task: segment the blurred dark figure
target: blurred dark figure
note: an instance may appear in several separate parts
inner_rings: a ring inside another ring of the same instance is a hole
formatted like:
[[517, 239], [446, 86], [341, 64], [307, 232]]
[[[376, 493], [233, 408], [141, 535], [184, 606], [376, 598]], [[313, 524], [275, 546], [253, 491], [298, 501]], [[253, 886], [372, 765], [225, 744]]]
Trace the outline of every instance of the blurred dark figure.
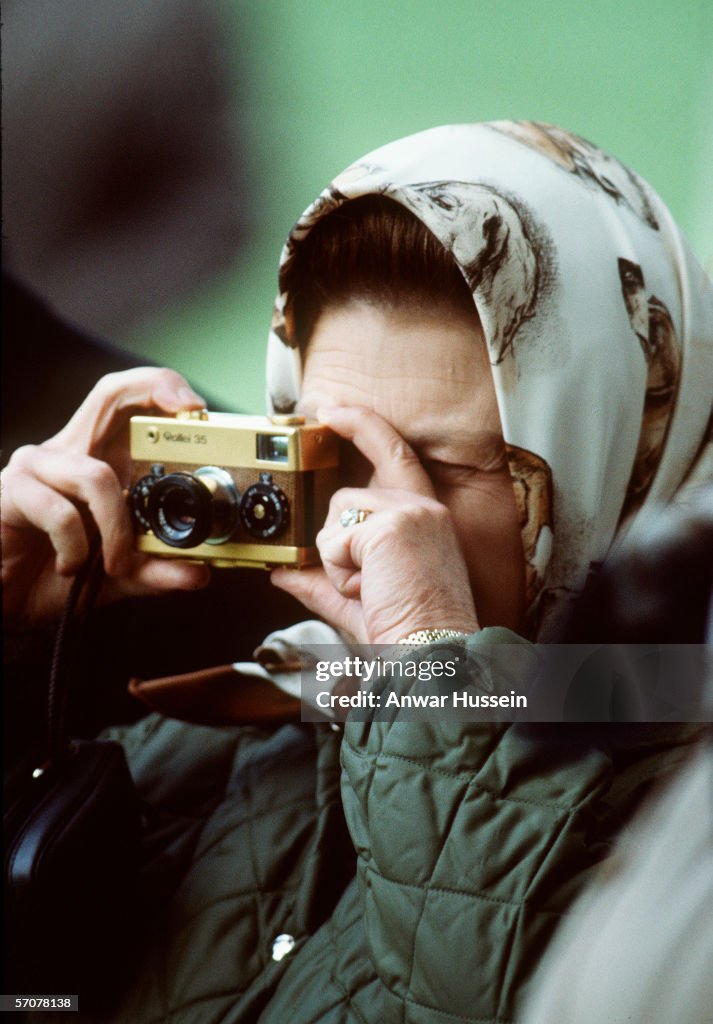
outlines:
[[690, 644], [711, 643], [713, 582], [713, 482], [691, 489], [687, 504], [661, 507], [653, 511], [636, 536], [629, 539], [620, 550], [609, 557], [600, 573], [594, 575], [575, 607], [566, 635], [567, 643]]
[[[710, 911], [713, 894], [713, 737], [710, 723], [687, 761], [664, 789], [655, 789], [648, 802], [618, 838], [617, 848], [567, 916], [546, 953], [523, 1022], [537, 1024], [566, 1021], [570, 1024], [598, 1024], [604, 1020], [617, 1024], [669, 1024], [672, 1020], [703, 1024], [713, 1019], [713, 916]], [[707, 486], [684, 508], [668, 507], [649, 521], [649, 528], [612, 558], [576, 608], [570, 635], [576, 641], [609, 637], [625, 643], [686, 643], [706, 645], [708, 659], [702, 663], [700, 698], [703, 717], [713, 722], [713, 484]]]
[[[649, 515], [592, 576], [574, 606], [557, 643], [594, 646], [600, 649], [593, 651], [570, 682], [563, 711], [566, 728], [560, 723], [531, 723], [519, 729], [557, 757], [578, 758], [588, 745], [598, 745], [609, 737], [639, 736], [663, 721], [700, 721], [713, 743], [713, 484], [710, 480], [710, 448], [707, 444], [701, 453], [700, 473], [686, 487], [678, 502], [653, 507]], [[557, 645], [542, 649], [543, 660], [537, 673], [545, 685], [548, 678], [547, 658], [551, 659], [550, 676], [557, 677], [562, 665]]]
[[239, 119], [233, 95], [241, 91], [228, 71], [219, 6], [195, 0], [125, 0], [120, 5], [106, 0], [6, 0], [3, 6], [3, 173], [4, 261], [68, 318], [93, 332], [119, 338], [129, 326], [173, 300], [232, 261], [245, 238], [248, 198], [235, 130]]
[[115, 345], [63, 321], [43, 299], [10, 273], [2, 271], [2, 391], [2, 466], [6, 464], [13, 451], [21, 445], [39, 443], [58, 432], [102, 375], [140, 365], [138, 360]]

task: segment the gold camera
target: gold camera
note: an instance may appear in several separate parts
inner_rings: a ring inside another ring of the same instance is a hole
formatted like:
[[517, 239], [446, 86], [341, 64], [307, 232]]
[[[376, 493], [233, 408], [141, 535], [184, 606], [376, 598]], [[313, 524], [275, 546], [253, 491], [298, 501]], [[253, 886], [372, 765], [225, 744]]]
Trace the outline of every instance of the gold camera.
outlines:
[[137, 549], [153, 555], [207, 560], [220, 567], [242, 566], [268, 568], [287, 565], [297, 568], [320, 562], [314, 540], [325, 519], [331, 494], [337, 489], [338, 436], [327, 427], [299, 416], [262, 417], [201, 411], [180, 413], [175, 417], [133, 416], [130, 423], [130, 447], [133, 469], [129, 500], [137, 535]]

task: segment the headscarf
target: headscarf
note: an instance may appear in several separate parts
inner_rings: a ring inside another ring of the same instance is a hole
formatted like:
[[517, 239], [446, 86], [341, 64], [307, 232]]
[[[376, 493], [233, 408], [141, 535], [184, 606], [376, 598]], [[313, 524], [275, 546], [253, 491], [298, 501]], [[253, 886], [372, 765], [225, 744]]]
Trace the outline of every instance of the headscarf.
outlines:
[[[369, 194], [389, 196], [413, 212], [453, 256], [471, 290], [487, 344], [519, 516], [526, 564], [529, 635], [541, 640], [554, 637], [562, 611], [613, 547], [653, 505], [671, 500], [710, 441], [713, 386], [713, 286], [696, 261], [667, 207], [648, 184], [618, 161], [577, 135], [538, 122], [498, 122], [437, 127], [386, 145], [353, 164], [331, 182], [293, 227], [282, 253], [281, 274], [314, 224], [346, 201]], [[272, 411], [290, 411], [300, 396], [301, 356], [288, 334], [284, 314], [288, 297], [281, 289], [276, 302], [267, 360], [268, 403]]]

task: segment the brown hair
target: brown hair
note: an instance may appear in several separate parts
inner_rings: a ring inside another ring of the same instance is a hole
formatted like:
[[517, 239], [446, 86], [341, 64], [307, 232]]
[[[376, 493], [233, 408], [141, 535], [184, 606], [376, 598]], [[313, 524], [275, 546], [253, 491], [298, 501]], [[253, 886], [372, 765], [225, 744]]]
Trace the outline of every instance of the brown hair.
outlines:
[[317, 223], [297, 247], [294, 256], [281, 272], [280, 287], [287, 296], [286, 318], [290, 335], [298, 347], [305, 347], [320, 316], [328, 308], [334, 308], [356, 299], [391, 309], [409, 307], [421, 312], [454, 311], [469, 318], [477, 319], [473, 298], [463, 276], [450, 253], [421, 221], [395, 200], [381, 195], [368, 195], [347, 202]]

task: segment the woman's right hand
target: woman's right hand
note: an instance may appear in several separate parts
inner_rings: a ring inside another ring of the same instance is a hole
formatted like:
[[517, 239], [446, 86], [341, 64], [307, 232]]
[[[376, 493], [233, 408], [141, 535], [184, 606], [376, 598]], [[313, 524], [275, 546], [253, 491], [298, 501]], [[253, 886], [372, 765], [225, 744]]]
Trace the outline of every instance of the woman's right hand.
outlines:
[[174, 589], [195, 589], [206, 585], [210, 574], [206, 566], [145, 556], [134, 551], [133, 532], [124, 490], [130, 482], [129, 421], [133, 414], [158, 410], [167, 414], [204, 407], [204, 402], [178, 373], [168, 369], [138, 368], [102, 377], [63, 429], [42, 444], [17, 449], [1, 476], [3, 608], [11, 625], [31, 627], [59, 616], [73, 577], [86, 558], [93, 523], [101, 536], [104, 566], [108, 579], [103, 594], [107, 599]]

